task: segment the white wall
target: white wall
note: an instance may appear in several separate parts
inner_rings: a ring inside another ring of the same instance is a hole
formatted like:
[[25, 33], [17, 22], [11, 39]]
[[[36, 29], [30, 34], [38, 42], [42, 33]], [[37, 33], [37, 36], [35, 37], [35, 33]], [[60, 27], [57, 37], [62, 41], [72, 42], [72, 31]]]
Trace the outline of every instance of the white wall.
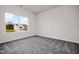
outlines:
[[[47, 37], [54, 38], [58, 39], [63, 40], [74, 42], [75, 42], [79, 43], [79, 6], [62, 6], [46, 11], [37, 15], [34, 15], [34, 14], [24, 10], [17, 6], [0, 6], [0, 43], [14, 40], [26, 37], [33, 36], [31, 35], [36, 35], [38, 32], [38, 35]], [[29, 27], [29, 32], [20, 32], [6, 33], [5, 30], [5, 24], [4, 26], [5, 22], [4, 15], [5, 12], [13, 13], [14, 14], [24, 16], [29, 17], [30, 26]]]
[[[35, 15], [27, 11], [24, 11], [26, 10], [19, 8], [21, 7], [15, 6], [0, 6], [0, 43], [14, 40], [26, 37], [30, 36], [35, 35], [36, 31], [35, 30], [36, 27], [34, 26], [36, 25], [35, 20]], [[6, 33], [5, 30], [5, 24], [4, 26], [5, 22], [4, 15], [5, 12], [13, 13], [14, 14], [27, 17], [29, 18], [29, 31], [27, 32], [20, 32]]]
[[54, 38], [67, 41], [75, 42], [79, 43], [79, 6], [62, 6], [55, 8], [44, 12], [39, 14], [38, 15], [37, 19], [38, 18], [37, 22], [38, 21], [37, 25], [38, 23], [38, 35], [47, 37]]

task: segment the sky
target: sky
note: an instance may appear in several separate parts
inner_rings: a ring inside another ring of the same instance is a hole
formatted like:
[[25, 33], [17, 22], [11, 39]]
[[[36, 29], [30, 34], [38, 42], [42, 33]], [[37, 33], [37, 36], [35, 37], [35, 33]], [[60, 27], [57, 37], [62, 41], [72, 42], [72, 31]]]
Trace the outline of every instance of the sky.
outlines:
[[5, 23], [12, 22], [14, 24], [19, 24], [17, 23], [22, 24], [27, 24], [28, 26], [29, 22], [29, 21], [27, 17], [19, 16], [9, 13], [5, 13]]

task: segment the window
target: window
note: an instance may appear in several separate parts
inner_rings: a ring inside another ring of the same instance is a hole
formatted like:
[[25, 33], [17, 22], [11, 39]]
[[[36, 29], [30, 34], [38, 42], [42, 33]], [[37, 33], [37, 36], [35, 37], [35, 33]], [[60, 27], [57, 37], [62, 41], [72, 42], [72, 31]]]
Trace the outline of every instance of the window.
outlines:
[[6, 28], [6, 32], [21, 32], [29, 30], [28, 29], [29, 22], [27, 17], [19, 16], [9, 13], [5, 13], [5, 20]]

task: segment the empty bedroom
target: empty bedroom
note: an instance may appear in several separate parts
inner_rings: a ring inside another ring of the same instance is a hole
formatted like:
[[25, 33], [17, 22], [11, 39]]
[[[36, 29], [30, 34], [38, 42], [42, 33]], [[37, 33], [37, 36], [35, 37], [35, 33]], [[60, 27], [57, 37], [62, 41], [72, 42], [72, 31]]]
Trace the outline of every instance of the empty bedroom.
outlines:
[[79, 5], [0, 5], [0, 54], [79, 54]]

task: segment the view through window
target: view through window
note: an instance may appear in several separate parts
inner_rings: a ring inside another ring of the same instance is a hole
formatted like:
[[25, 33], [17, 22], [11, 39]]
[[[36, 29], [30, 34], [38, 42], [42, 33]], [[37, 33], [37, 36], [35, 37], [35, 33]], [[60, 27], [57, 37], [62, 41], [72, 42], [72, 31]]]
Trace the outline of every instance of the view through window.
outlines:
[[27, 31], [28, 29], [29, 21], [27, 17], [19, 16], [9, 13], [5, 13], [5, 20], [6, 28], [6, 32], [16, 32]]

